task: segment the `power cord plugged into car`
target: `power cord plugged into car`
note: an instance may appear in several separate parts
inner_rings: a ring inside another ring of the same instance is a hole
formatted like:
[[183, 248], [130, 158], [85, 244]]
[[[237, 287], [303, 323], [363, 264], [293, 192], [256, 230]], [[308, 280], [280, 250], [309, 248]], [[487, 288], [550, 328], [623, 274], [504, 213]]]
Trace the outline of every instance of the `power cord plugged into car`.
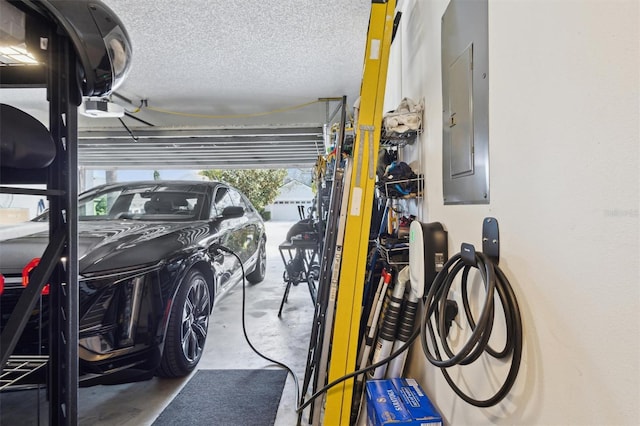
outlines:
[[299, 387], [297, 375], [295, 373], [291, 368], [284, 363], [271, 358], [265, 355], [258, 350], [251, 341], [247, 333], [246, 320], [246, 282], [244, 265], [241, 259], [233, 250], [218, 244], [214, 244], [212, 247], [213, 253], [219, 253], [220, 251], [228, 253], [235, 257], [238, 261], [242, 272], [242, 299], [241, 316], [243, 333], [245, 340], [253, 352], [257, 354], [260, 357], [286, 370], [292, 377], [294, 379], [295, 391], [296, 396], [299, 395]]
[[[265, 355], [258, 350], [251, 341], [247, 333], [246, 320], [246, 283], [244, 265], [240, 258], [235, 252], [228, 248], [218, 244], [212, 246], [213, 253], [225, 252], [235, 257], [239, 262], [243, 277], [242, 286], [242, 303], [241, 312], [243, 333], [245, 340], [253, 352], [262, 358], [286, 370], [292, 377], [294, 382], [296, 399], [296, 413], [300, 413], [331, 388], [349, 379], [374, 370], [379, 367], [388, 363], [407, 350], [420, 334], [420, 329], [416, 330], [404, 344], [385, 358], [377, 362], [366, 367], [343, 376], [329, 383], [325, 386], [317, 391], [302, 403], [299, 406], [298, 401], [303, 401], [300, 395], [299, 379], [293, 370], [289, 366], [284, 363], [271, 358]], [[298, 425], [301, 425], [299, 420]]]

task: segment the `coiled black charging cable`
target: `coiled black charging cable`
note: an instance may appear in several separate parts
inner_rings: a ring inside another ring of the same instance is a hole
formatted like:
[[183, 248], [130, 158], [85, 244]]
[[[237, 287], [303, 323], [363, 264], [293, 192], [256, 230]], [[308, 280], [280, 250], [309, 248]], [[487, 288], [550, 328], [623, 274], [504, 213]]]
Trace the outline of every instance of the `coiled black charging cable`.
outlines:
[[[463, 244], [463, 250], [469, 253], [459, 253], [450, 258], [436, 277], [425, 299], [425, 314], [421, 321], [420, 334], [423, 351], [429, 362], [441, 369], [445, 379], [455, 393], [468, 403], [480, 407], [488, 407], [496, 405], [508, 394], [516, 379], [520, 366], [523, 341], [521, 317], [516, 297], [508, 280], [497, 264], [482, 252], [475, 252], [472, 246]], [[460, 389], [455, 383], [446, 368], [456, 365], [468, 365], [478, 359], [484, 352], [499, 360], [511, 356], [511, 365], [504, 383], [492, 397], [482, 400], [473, 398]], [[447, 297], [455, 278], [462, 270], [461, 285], [462, 300], [466, 318], [472, 332], [465, 344], [455, 354], [451, 348], [447, 338], [451, 319], [446, 316]], [[477, 322], [471, 310], [468, 294], [468, 283], [469, 273], [472, 268], [478, 269], [484, 285], [486, 297]], [[504, 347], [499, 352], [490, 347], [488, 343], [491, 336], [494, 318], [494, 296], [496, 290], [505, 316], [506, 338]], [[431, 348], [427, 340], [427, 334], [431, 341]], [[441, 355], [440, 346], [447, 357]]]

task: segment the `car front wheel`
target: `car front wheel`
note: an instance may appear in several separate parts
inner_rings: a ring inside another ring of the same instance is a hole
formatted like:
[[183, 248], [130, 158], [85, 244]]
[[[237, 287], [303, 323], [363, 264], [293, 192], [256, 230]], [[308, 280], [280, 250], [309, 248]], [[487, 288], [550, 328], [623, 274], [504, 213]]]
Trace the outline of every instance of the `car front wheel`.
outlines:
[[178, 291], [171, 310], [162, 359], [157, 374], [162, 377], [182, 377], [190, 373], [198, 363], [202, 355], [207, 335], [208, 325], [211, 303], [208, 284], [202, 273], [194, 269], [187, 274]]
[[266, 273], [266, 243], [264, 239], [261, 239], [258, 250], [258, 259], [256, 263], [254, 271], [247, 275], [247, 279], [251, 284], [256, 284], [264, 280]]

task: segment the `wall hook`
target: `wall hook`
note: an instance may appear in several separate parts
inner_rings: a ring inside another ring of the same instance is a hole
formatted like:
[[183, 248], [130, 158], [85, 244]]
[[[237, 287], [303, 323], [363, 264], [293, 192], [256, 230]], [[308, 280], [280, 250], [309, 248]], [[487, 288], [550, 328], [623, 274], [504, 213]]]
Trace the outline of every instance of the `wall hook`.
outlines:
[[498, 220], [492, 217], [488, 217], [483, 220], [482, 237], [482, 252], [486, 255], [497, 265], [499, 263], [500, 253], [499, 226], [498, 228]]

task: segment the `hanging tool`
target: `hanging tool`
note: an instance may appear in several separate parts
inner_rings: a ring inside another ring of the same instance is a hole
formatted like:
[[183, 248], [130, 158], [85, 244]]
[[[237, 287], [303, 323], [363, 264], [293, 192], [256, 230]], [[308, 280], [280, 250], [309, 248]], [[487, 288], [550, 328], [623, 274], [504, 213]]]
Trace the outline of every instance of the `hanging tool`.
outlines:
[[[409, 280], [409, 266], [406, 266], [398, 273], [391, 297], [384, 313], [383, 323], [378, 338], [372, 362], [374, 364], [390, 355], [396, 338], [396, 331], [399, 323], [399, 319], [401, 312], [403, 297], [405, 292], [406, 284]], [[380, 379], [384, 378], [388, 366], [384, 364], [374, 370], [372, 377], [374, 379]]]
[[[372, 304], [375, 304], [371, 310], [368, 320], [366, 330], [361, 347], [359, 358], [358, 369], [362, 369], [369, 365], [371, 349], [375, 341], [375, 337], [377, 333], [379, 319], [386, 295], [388, 286], [393, 276], [385, 269], [382, 270], [381, 276]], [[353, 399], [352, 416], [357, 415], [362, 408], [364, 400], [362, 393], [366, 375], [362, 374], [356, 377], [356, 381]]]
[[[370, 319], [370, 313], [377, 299], [377, 295], [373, 296], [370, 294], [373, 290], [376, 267], [380, 259], [379, 250], [377, 246], [373, 248], [368, 265], [368, 271], [365, 283], [363, 298], [363, 309], [361, 317], [360, 334], [362, 338], [366, 337], [368, 324], [364, 321]], [[374, 226], [377, 230], [375, 237], [379, 241], [382, 234], [386, 232], [386, 219], [391, 200], [386, 198], [383, 205], [378, 198], [375, 202], [379, 204], [378, 208], [380, 213], [374, 217], [371, 226], [373, 230]], [[360, 357], [357, 364], [360, 365]], [[380, 288], [376, 286], [376, 291]], [[361, 348], [364, 347], [361, 343]]]
[[[395, 352], [409, 340], [412, 335], [419, 304], [424, 292], [424, 284], [423, 280], [416, 280], [414, 274], [410, 274], [411, 278], [408, 282], [410, 286], [409, 295], [404, 305], [396, 333], [396, 339], [391, 352]], [[386, 378], [401, 378], [408, 351], [404, 351], [402, 354], [390, 361], [386, 370]], [[411, 270], [411, 263], [408, 268]]]
[[374, 309], [371, 310], [367, 324], [366, 330], [361, 347], [362, 349], [359, 358], [359, 369], [366, 367], [369, 362], [370, 351], [373, 345], [378, 328], [378, 323], [380, 315], [389, 283], [391, 282], [392, 276], [386, 269], [383, 269], [376, 293], [373, 299]]

